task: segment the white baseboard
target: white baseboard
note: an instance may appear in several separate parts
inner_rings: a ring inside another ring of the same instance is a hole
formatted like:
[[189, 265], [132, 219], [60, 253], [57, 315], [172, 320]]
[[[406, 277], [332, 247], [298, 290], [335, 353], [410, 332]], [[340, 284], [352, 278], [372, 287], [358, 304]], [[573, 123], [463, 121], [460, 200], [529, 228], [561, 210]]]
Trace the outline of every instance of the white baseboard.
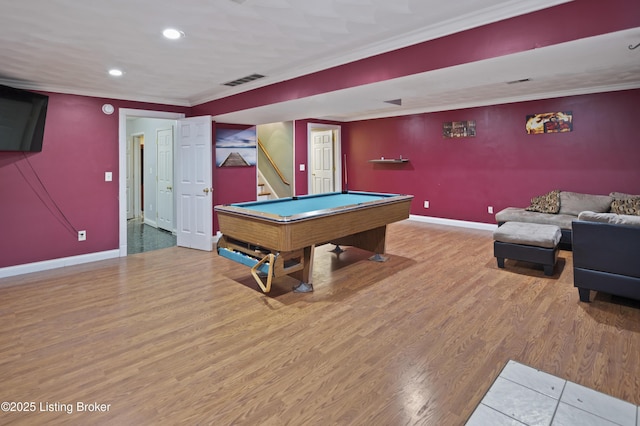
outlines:
[[1, 268], [0, 269], [0, 278], [9, 277], [29, 273], [54, 269], [97, 261], [120, 257], [120, 250], [116, 249], [107, 251], [93, 253], [49, 260]]
[[474, 222], [433, 217], [417, 215], [410, 215], [409, 220], [413, 220], [426, 223], [460, 227], [474, 229], [478, 229], [482, 230], [493, 231], [497, 228], [497, 224], [493, 224]]
[[[0, 278], [9, 277], [29, 273], [43, 271], [97, 261], [109, 259], [122, 256], [121, 252], [126, 253], [126, 246], [122, 246], [120, 250], [116, 249], [107, 251], [50, 260], [0, 268]], [[458, 220], [416, 215], [410, 215], [409, 220], [427, 223], [491, 231], [497, 230], [497, 224], [491, 224]], [[213, 242], [216, 243], [222, 234], [218, 231], [213, 237]]]

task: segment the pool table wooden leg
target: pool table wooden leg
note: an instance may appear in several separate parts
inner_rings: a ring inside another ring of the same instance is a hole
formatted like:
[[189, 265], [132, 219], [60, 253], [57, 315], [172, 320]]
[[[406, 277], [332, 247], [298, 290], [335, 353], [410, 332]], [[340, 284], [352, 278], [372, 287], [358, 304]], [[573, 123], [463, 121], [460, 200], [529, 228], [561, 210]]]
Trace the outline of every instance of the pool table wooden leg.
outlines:
[[293, 288], [293, 291], [302, 293], [305, 292], [313, 292], [313, 286], [311, 281], [312, 277], [313, 265], [313, 261], [315, 246], [313, 245], [304, 248], [303, 253], [303, 257], [304, 267], [300, 270], [292, 273], [289, 275], [301, 281], [299, 284]]
[[385, 252], [386, 229], [386, 225], [375, 228], [336, 239], [332, 239], [330, 242], [337, 245], [351, 246], [375, 253], [382, 254]]

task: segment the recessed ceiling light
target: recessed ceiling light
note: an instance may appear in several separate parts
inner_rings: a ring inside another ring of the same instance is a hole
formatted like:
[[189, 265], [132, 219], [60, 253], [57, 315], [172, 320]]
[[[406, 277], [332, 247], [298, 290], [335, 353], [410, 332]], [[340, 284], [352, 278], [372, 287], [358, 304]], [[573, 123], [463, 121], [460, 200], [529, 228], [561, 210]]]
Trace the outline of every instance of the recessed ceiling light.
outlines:
[[176, 40], [181, 38], [185, 36], [184, 32], [172, 28], [168, 28], [163, 31], [163, 36], [167, 38], [172, 40]]
[[123, 75], [125, 73], [119, 69], [110, 69], [109, 72], [110, 75], [113, 76], [118, 77]]

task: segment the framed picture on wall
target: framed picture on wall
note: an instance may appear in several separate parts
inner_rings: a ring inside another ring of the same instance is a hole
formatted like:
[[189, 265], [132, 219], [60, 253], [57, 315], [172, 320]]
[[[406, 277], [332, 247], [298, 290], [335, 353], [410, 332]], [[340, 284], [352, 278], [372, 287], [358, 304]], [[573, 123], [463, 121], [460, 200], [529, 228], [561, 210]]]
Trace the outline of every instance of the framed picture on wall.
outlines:
[[561, 133], [573, 131], [573, 116], [571, 111], [566, 111], [564, 112], [555, 112], [534, 114], [526, 116], [526, 128], [527, 134]]
[[220, 128], [216, 129], [216, 134], [215, 155], [217, 167], [240, 167], [255, 166], [257, 161], [256, 126], [251, 128], [239, 130], [237, 129], [228, 129]]
[[452, 122], [443, 122], [443, 137], [446, 138], [475, 137], [476, 135], [476, 121], [454, 121]]

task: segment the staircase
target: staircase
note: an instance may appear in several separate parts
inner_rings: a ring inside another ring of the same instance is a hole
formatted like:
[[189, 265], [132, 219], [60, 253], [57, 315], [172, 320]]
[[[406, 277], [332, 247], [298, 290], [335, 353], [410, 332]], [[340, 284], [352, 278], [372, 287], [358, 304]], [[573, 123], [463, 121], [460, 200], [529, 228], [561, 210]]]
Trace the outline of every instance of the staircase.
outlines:
[[258, 170], [257, 179], [257, 195], [256, 200], [260, 201], [273, 199], [278, 198], [268, 181], [264, 176], [260, 170]]
[[257, 138], [257, 144], [259, 148], [258, 152], [257, 183], [257, 200], [263, 200], [278, 199], [283, 196], [290, 196], [291, 192], [291, 185], [287, 180], [280, 169], [269, 154], [259, 138]]
[[257, 188], [257, 200], [259, 201], [271, 199], [271, 192], [266, 189], [265, 187], [265, 183], [261, 182], [263, 181], [258, 181]]

